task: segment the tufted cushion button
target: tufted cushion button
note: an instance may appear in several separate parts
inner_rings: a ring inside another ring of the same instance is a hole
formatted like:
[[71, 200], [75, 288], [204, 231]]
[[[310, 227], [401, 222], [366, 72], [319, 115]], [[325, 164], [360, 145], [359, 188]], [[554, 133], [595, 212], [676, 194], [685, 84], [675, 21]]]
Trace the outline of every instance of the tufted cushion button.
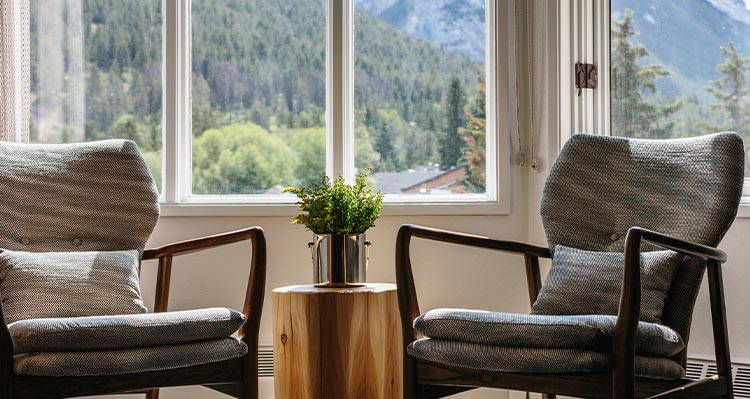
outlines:
[[82, 244], [82, 240], [78, 238], [74, 238], [72, 241], [72, 245], [76, 247], [78, 247]]
[[617, 233], [613, 233], [610, 237], [611, 241], [617, 241], [619, 239], [619, 235]]
[[23, 245], [29, 245], [30, 241], [30, 239], [26, 237], [22, 237], [20, 240], [20, 243]]

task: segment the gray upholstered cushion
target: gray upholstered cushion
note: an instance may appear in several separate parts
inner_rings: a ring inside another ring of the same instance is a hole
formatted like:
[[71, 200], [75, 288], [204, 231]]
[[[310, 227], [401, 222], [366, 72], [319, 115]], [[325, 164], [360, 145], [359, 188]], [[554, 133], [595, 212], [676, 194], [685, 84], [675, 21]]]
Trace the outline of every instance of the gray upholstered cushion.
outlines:
[[[444, 341], [427, 338], [412, 342], [407, 349], [410, 355], [422, 360], [441, 365], [497, 372], [544, 373], [605, 372], [611, 370], [611, 357], [609, 353], [589, 350], [575, 349], [526, 348], [497, 346], [453, 341]], [[684, 377], [684, 370], [678, 363], [667, 358], [635, 356], [635, 376], [664, 379], [677, 379]]]
[[9, 330], [13, 339], [15, 353], [33, 352], [78, 351], [116, 349], [123, 349], [184, 343], [224, 338], [234, 333], [244, 323], [244, 316], [240, 312], [225, 308], [212, 308], [196, 310], [129, 315], [36, 319], [18, 321], [9, 325]]
[[[560, 245], [594, 251], [622, 252], [627, 231], [634, 226], [640, 226], [707, 245], [716, 246], [733, 222], [741, 198], [744, 175], [744, 150], [742, 138], [734, 133], [721, 133], [694, 138], [670, 140], [644, 140], [581, 134], [574, 135], [564, 146], [549, 173], [542, 198], [541, 213], [550, 249]], [[676, 330], [687, 343], [693, 308], [704, 271], [704, 263], [686, 257], [677, 270], [663, 313], [662, 322]], [[647, 250], [654, 247], [643, 245]]]
[[[600, 315], [566, 316], [514, 314], [464, 309], [434, 309], [419, 316], [414, 322], [415, 329], [424, 336], [443, 341], [455, 341], [506, 347], [546, 348], [569, 349], [583, 349], [599, 351], [611, 351], [613, 334], [616, 321], [616, 316]], [[662, 356], [672, 356], [680, 352], [685, 346], [679, 335], [670, 328], [653, 323], [639, 322], [635, 352], [641, 355]]]
[[141, 299], [138, 279], [139, 251], [135, 250], [100, 252], [95, 251], [81, 252], [43, 252], [39, 253], [3, 250], [0, 253], [0, 286], [6, 322], [11, 323], [21, 320], [42, 318], [144, 313], [146, 309]]
[[21, 144], [0, 142], [0, 248], [35, 252], [62, 251], [91, 251], [137, 249], [142, 250], [157, 221], [159, 213], [158, 192], [148, 168], [133, 141], [107, 140], [94, 142], [73, 144]]
[[35, 354], [24, 354], [16, 355], [14, 359], [14, 369], [17, 374], [26, 375], [63, 377], [64, 376], [89, 376], [123, 374], [164, 370], [217, 362], [243, 356], [247, 353], [248, 348], [243, 342], [235, 338], [225, 338], [221, 339], [176, 345], [142, 348], [102, 351], [60, 352], [46, 352]]
[[[589, 314], [612, 315], [617, 314], [620, 298], [624, 266], [624, 253], [586, 251], [558, 245], [555, 249], [550, 272], [531, 310], [531, 314], [562, 315], [585, 315]], [[682, 256], [672, 251], [655, 251], [641, 253], [641, 297], [640, 320], [652, 323], [659, 322], [674, 272]]]

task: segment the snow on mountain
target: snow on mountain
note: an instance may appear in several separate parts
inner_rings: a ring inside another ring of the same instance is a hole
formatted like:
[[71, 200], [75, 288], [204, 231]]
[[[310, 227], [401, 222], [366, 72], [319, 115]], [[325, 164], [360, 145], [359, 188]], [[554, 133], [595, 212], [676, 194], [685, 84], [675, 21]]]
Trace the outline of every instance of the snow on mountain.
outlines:
[[442, 46], [449, 51], [465, 55], [476, 61], [483, 61], [485, 52], [485, 5], [484, 0], [355, 0], [356, 7], [371, 13], [388, 24], [411, 35], [419, 37]]

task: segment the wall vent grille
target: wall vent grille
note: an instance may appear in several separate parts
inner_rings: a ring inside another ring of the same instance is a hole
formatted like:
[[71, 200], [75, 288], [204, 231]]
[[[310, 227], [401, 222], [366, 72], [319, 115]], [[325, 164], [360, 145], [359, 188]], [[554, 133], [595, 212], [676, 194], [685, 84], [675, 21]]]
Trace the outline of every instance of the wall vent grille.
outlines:
[[[750, 398], [750, 364], [740, 363], [735, 362], [732, 367], [732, 371], [734, 386], [734, 398]], [[718, 374], [715, 360], [708, 360], [691, 358], [687, 360], [686, 371], [686, 378], [696, 380]]]
[[[746, 398], [750, 399], [750, 364], [740, 363], [734, 363], [732, 370], [734, 386], [734, 398]], [[716, 361], [692, 358], [687, 360], [686, 369], [686, 378], [696, 380], [717, 374]], [[273, 345], [259, 345], [259, 377], [274, 377]]]
[[273, 377], [274, 375], [273, 346], [269, 345], [259, 345], [259, 350], [258, 354], [259, 362], [259, 377]]

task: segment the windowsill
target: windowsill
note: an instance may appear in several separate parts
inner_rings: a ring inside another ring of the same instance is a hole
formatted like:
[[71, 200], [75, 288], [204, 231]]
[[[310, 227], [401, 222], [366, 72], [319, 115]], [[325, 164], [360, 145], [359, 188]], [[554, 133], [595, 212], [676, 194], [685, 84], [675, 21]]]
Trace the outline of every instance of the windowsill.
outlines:
[[[292, 217], [300, 212], [299, 207], [294, 204], [242, 203], [187, 203], [172, 204], [160, 203], [161, 217]], [[509, 206], [495, 202], [464, 202], [442, 203], [402, 203], [386, 203], [381, 213], [384, 216], [419, 216], [462, 215], [466, 216], [475, 215], [510, 215]]]
[[750, 218], [750, 197], [743, 197], [737, 214], [737, 218]]

